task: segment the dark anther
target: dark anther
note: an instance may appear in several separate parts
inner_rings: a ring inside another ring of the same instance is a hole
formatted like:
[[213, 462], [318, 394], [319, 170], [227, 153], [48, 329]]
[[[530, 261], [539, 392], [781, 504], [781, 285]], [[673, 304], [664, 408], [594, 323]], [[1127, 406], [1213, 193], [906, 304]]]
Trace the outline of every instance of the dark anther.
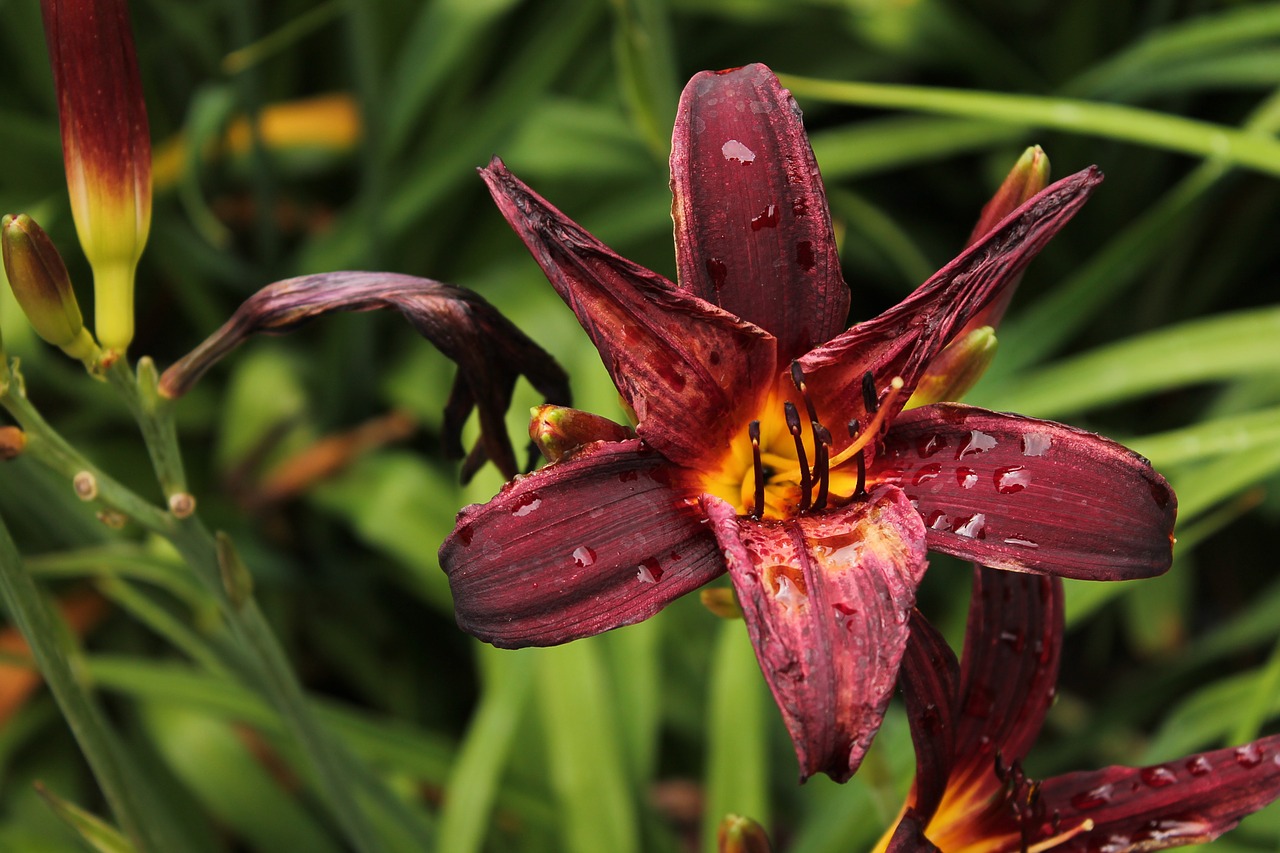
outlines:
[[[863, 499], [867, 497], [867, 493], [865, 488], [866, 482], [866, 469], [865, 460], [863, 452], [859, 451], [856, 456], [857, 474], [856, 488], [853, 497], [855, 499]], [[850, 438], [856, 439], [860, 431], [860, 422], [855, 418], [848, 423], [848, 429]]]
[[825, 509], [828, 498], [830, 466], [829, 462], [832, 443], [832, 437], [827, 429], [815, 421], [813, 424], [815, 440], [815, 468], [818, 478], [818, 492], [813, 504], [814, 511]]
[[879, 397], [872, 374], [869, 371], [863, 374], [861, 387], [864, 405], [865, 408], [869, 414], [874, 415], [878, 412], [879, 406]]
[[760, 444], [760, 423], [757, 419], [749, 422], [748, 429], [749, 435], [752, 445], [754, 472], [754, 505], [749, 516], [757, 520], [763, 517], [765, 483]]
[[790, 366], [790, 372], [793, 383], [801, 395], [806, 408], [807, 413], [811, 422], [816, 425], [818, 421], [816, 410], [808, 391], [803, 372], [798, 362], [793, 360]]
[[800, 483], [801, 495], [799, 510], [804, 511], [808, 509], [810, 504], [810, 493], [812, 481], [801, 433], [801, 423], [798, 411], [795, 405], [789, 401], [784, 401], [784, 412], [787, 425], [795, 443], [801, 481]]

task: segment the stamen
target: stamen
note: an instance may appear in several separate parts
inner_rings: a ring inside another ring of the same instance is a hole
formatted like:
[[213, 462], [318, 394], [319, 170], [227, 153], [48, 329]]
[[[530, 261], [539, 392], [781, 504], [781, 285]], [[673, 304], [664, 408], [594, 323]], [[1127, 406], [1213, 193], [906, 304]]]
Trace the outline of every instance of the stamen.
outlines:
[[877, 435], [879, 431], [886, 421], [889, 413], [892, 409], [892, 404], [905, 385], [901, 377], [894, 377], [890, 385], [890, 389], [871, 422], [860, 433], [851, 444], [842, 450], [838, 455], [831, 459], [829, 464], [833, 467], [837, 467], [850, 459], [853, 455], [862, 451]]
[[765, 492], [765, 485], [760, 443], [760, 424], [759, 420], [752, 420], [747, 427], [752, 445], [754, 474], [754, 504], [749, 517], [759, 520], [763, 515], [765, 502], [764, 498]]
[[[866, 482], [866, 468], [865, 459], [863, 454], [860, 450], [856, 455], [857, 477], [856, 487], [853, 496], [854, 500], [867, 498], [867, 493], [865, 488]], [[849, 422], [848, 427], [850, 437], [856, 439], [860, 429], [858, 420], [854, 419]]]
[[790, 372], [793, 383], [800, 393], [810, 420], [814, 425], [818, 425], [818, 419], [815, 407], [809, 394], [802, 369], [798, 361], [792, 360], [790, 367]]
[[826, 428], [814, 421], [813, 424], [815, 440], [815, 468], [818, 478], [818, 491], [813, 506], [814, 511], [825, 509], [828, 497], [830, 473], [829, 458], [830, 448], [832, 444], [832, 437]]
[[810, 493], [812, 481], [801, 433], [801, 423], [798, 411], [794, 404], [789, 401], [784, 401], [784, 412], [787, 425], [795, 443], [799, 468], [801, 497], [799, 509], [802, 513], [810, 507]]
[[870, 372], [865, 372], [862, 378], [862, 383], [861, 387], [864, 405], [869, 414], [875, 415], [879, 408], [879, 404], [878, 393], [875, 387], [874, 378]]

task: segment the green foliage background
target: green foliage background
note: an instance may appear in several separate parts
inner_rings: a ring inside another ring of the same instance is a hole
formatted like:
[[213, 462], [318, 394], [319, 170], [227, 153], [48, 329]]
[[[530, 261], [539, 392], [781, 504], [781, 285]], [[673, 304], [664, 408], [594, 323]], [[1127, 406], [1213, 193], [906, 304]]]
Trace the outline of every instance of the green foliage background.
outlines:
[[[529, 184], [624, 255], [673, 276], [666, 156], [679, 86], [695, 71], [762, 61], [791, 79], [825, 176], [858, 320], [888, 307], [958, 251], [982, 204], [1026, 144], [1043, 145], [1059, 176], [1097, 162], [1108, 178], [1091, 203], [1032, 267], [1001, 333], [1001, 354], [970, 402], [1071, 422], [1127, 441], [1171, 479], [1181, 500], [1176, 562], [1166, 578], [1129, 584], [1071, 584], [1064, 684], [1030, 771], [1035, 775], [1112, 763], [1152, 762], [1255, 737], [1280, 713], [1280, 581], [1275, 571], [1280, 455], [1280, 142], [1280, 4], [1236, 2], [949, 2], [945, 0], [385, 0], [365, 1], [139, 0], [131, 5], [155, 141], [185, 135], [188, 154], [176, 180], [160, 191], [138, 290], [138, 354], [167, 365], [195, 345], [255, 289], [282, 277], [333, 269], [383, 269], [470, 286], [505, 312], [570, 370], [577, 406], [621, 419], [616, 395], [586, 338], [492, 206], [473, 169], [497, 153]], [[219, 367], [176, 410], [201, 516], [233, 538], [255, 577], [258, 597], [326, 727], [359, 761], [346, 784], [384, 850], [661, 851], [705, 849], [721, 814], [738, 810], [767, 824], [781, 848], [802, 853], [868, 849], [895, 815], [914, 765], [904, 718], [893, 710], [864, 769], [845, 787], [819, 779], [797, 787], [795, 762], [740, 623], [720, 622], [690, 597], [648, 623], [556, 649], [498, 653], [458, 633], [435, 551], [462, 504], [486, 500], [501, 484], [491, 470], [463, 489], [436, 439], [453, 367], [394, 316], [335, 316], [285, 338], [252, 342]], [[192, 851], [346, 850], [339, 823], [263, 689], [219, 665], [224, 624], [170, 551], [130, 526], [114, 532], [41, 467], [22, 458], [0, 467], [0, 513], [48, 591], [93, 586], [113, 604], [106, 620], [69, 653], [76, 673], [99, 693], [162, 810], [176, 816]], [[65, 192], [54, 102], [36, 2], [0, 2], [7, 84], [0, 93], [0, 205], [36, 216], [63, 250], [88, 310], [90, 276], [76, 245]], [[0, 729], [0, 851], [77, 851], [81, 844], [33, 790], [31, 781], [111, 819], [51, 698], [38, 693]], [[103, 385], [33, 337], [7, 291], [0, 301], [5, 349], [21, 359], [31, 401], [83, 452], [144, 496], [159, 497], [126, 409]], [[364, 132], [355, 147], [316, 140], [215, 156], [210, 147], [233, 117], [332, 91], [355, 98]], [[253, 503], [265, 471], [320, 439], [392, 411], [409, 412], [421, 428], [282, 502]], [[935, 557], [921, 606], [958, 640], [967, 604], [968, 570]], [[1263, 811], [1215, 850], [1276, 849], [1280, 809]], [[535, 395], [524, 387], [509, 420], [517, 439]]]

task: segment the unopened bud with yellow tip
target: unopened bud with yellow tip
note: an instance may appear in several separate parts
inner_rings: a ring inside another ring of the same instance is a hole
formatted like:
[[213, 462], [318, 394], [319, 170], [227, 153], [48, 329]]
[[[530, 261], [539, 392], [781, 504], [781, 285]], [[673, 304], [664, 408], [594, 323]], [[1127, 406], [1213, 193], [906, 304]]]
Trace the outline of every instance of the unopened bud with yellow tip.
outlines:
[[717, 834], [717, 853], [771, 853], [772, 847], [767, 834], [761, 825], [752, 819], [730, 813], [720, 822]]
[[64, 159], [72, 211], [81, 244], [94, 273], [95, 331], [103, 348], [116, 355], [123, 354], [133, 337], [133, 295], [135, 271], [149, 232], [152, 195], [149, 129], [132, 35], [125, 0], [42, 0], [43, 21], [58, 100]]
[[46, 341], [60, 348], [69, 355], [86, 362], [91, 362], [99, 351], [94, 339], [85, 328], [81, 312], [65, 265], [56, 247], [39, 225], [26, 214], [8, 214], [0, 222], [0, 243], [3, 249], [3, 265], [15, 297], [37, 334]]
[[601, 416], [571, 408], [547, 404], [532, 408], [529, 430], [530, 437], [548, 461], [556, 462], [585, 445], [598, 441], [621, 441], [635, 436], [629, 428]]

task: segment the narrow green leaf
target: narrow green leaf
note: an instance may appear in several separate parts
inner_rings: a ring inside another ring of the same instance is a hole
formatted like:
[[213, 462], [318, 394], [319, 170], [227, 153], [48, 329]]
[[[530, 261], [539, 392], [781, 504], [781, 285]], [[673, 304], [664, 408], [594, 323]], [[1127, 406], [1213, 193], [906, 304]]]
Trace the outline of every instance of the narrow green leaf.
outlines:
[[1226, 454], [1240, 454], [1280, 445], [1280, 406], [1200, 422], [1184, 428], [1125, 440], [1126, 446], [1147, 457], [1158, 469], [1197, 462]]
[[615, 14], [614, 50], [625, 97], [642, 136], [657, 159], [665, 162], [670, 149], [670, 137], [678, 97], [674, 53], [664, 4], [656, 0], [610, 0]]
[[1005, 93], [836, 81], [780, 75], [781, 80], [796, 96], [851, 105], [900, 109], [1002, 122], [1027, 127], [1041, 127], [1117, 140], [1214, 159], [1280, 177], [1280, 141], [1228, 127], [1159, 112], [1108, 103], [1041, 96], [1014, 95]]
[[719, 628], [711, 664], [707, 729], [706, 804], [702, 829], [702, 850], [716, 850], [716, 830], [725, 815], [732, 813], [749, 817], [768, 828], [771, 821], [771, 806], [768, 790], [770, 771], [768, 756], [769, 728], [766, 715], [772, 713], [764, 680], [743, 624], [737, 620], [726, 620]]
[[99, 853], [136, 853], [136, 849], [119, 830], [95, 815], [58, 796], [41, 784], [37, 783], [37, 790], [58, 817], [71, 827], [87, 844]]
[[637, 853], [639, 836], [634, 795], [627, 782], [624, 748], [618, 733], [617, 706], [611, 693], [597, 642], [582, 639], [571, 644], [537, 651], [537, 692], [547, 749], [548, 771], [560, 807], [563, 848], [567, 853], [595, 853], [606, 850], [616, 853]]

